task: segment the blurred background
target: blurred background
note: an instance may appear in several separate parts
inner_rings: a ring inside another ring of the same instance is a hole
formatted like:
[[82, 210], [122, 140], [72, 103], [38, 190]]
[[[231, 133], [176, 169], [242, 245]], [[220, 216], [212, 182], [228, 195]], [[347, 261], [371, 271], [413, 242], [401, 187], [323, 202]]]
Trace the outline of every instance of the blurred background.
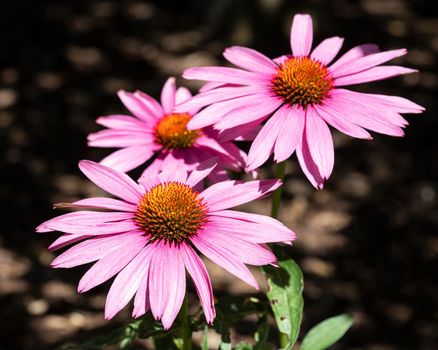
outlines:
[[[342, 342], [332, 349], [392, 350], [397, 349], [438, 350], [438, 227], [437, 198], [438, 185], [437, 92], [438, 16], [433, 10], [433, 1], [419, 0], [309, 0], [305, 1], [267, 0], [154, 1], [138, 0], [2, 0], [0, 4], [0, 194], [1, 201], [0, 262], [0, 349], [53, 349], [64, 343], [86, 340], [129, 319], [129, 309], [110, 322], [103, 321], [103, 310], [108, 283], [84, 295], [76, 294], [76, 284], [87, 267], [56, 271], [48, 267], [53, 255], [46, 248], [58, 234], [35, 234], [34, 227], [53, 216], [52, 203], [72, 201], [100, 192], [77, 171], [78, 159], [100, 160], [109, 151], [86, 148], [86, 134], [99, 129], [94, 122], [97, 116], [126, 112], [116, 96], [117, 89], [140, 89], [156, 97], [168, 75], [180, 76], [182, 69], [192, 66], [225, 64], [221, 54], [228, 45], [250, 46], [273, 58], [289, 51], [289, 33], [292, 15], [298, 12], [309, 12], [314, 18], [315, 43], [326, 37], [338, 35], [346, 38], [343, 51], [362, 43], [378, 43], [382, 49], [409, 48], [409, 54], [395, 62], [419, 69], [421, 73], [360, 86], [356, 90], [404, 96], [426, 107], [425, 114], [407, 116], [410, 124], [403, 139], [377, 135], [372, 142], [350, 139], [335, 132], [336, 160], [334, 173], [323, 191], [314, 190], [299, 169], [295, 158], [289, 161], [281, 219], [298, 233], [298, 240], [289, 253], [301, 263], [305, 277], [305, 304], [304, 331], [327, 317], [346, 312], [354, 314], [355, 325]], [[254, 295], [253, 290], [209, 263], [217, 296], [227, 293]], [[250, 319], [233, 329], [232, 341], [246, 340], [255, 329], [254, 319]], [[260, 201], [243, 209], [268, 214], [269, 201]], [[200, 85], [177, 78], [178, 82], [196, 90]], [[217, 346], [218, 338], [212, 331], [210, 345]], [[274, 176], [268, 168], [262, 176]], [[258, 275], [262, 288], [266, 288], [262, 278]]]

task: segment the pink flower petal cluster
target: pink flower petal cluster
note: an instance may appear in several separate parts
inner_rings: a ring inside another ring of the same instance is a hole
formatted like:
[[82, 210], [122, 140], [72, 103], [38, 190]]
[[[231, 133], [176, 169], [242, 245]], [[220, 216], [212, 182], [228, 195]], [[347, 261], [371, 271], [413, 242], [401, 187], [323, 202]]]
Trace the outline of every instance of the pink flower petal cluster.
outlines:
[[252, 170], [262, 165], [272, 153], [276, 162], [285, 161], [295, 150], [302, 169], [312, 184], [318, 188], [322, 188], [326, 179], [331, 175], [334, 164], [334, 147], [329, 125], [354, 138], [371, 139], [368, 130], [392, 136], [404, 136], [403, 129], [408, 123], [399, 113], [421, 113], [424, 108], [402, 97], [353, 92], [342, 87], [374, 81], [414, 72], [415, 70], [398, 66], [380, 65], [388, 61], [406, 54], [406, 49], [379, 52], [378, 47], [372, 44], [360, 45], [348, 51], [332, 64], [343, 43], [343, 39], [339, 37], [327, 38], [311, 51], [313, 38], [312, 20], [310, 16], [299, 14], [293, 18], [290, 40], [292, 53], [273, 60], [254, 50], [243, 47], [232, 47], [225, 50], [224, 57], [239, 68], [217, 67], [200, 67], [186, 69], [183, 78], [209, 81], [197, 96], [177, 107], [177, 111], [189, 108], [205, 108], [192, 118], [188, 124], [189, 129], [212, 126], [224, 134], [230, 129], [253, 127], [267, 120], [252, 145], [248, 155], [248, 169]]
[[[200, 252], [215, 263], [257, 289], [257, 282], [245, 264], [257, 266], [276, 263], [276, 258], [265, 243], [274, 242], [292, 242], [296, 235], [280, 222], [267, 216], [246, 213], [229, 209], [264, 196], [279, 187], [281, 183], [277, 180], [265, 180], [244, 182], [232, 181], [222, 181], [202, 191], [202, 181], [213, 171], [215, 164], [210, 160], [202, 164], [188, 175], [184, 169], [171, 168], [157, 175], [144, 176], [138, 184], [125, 174], [91, 161], [81, 161], [79, 165], [82, 172], [98, 186], [119, 199], [96, 197], [82, 200], [63, 206], [79, 210], [46, 221], [37, 228], [37, 232], [61, 231], [66, 232], [49, 247], [53, 251], [75, 243], [52, 262], [54, 268], [68, 268], [97, 261], [79, 281], [78, 292], [84, 292], [116, 276], [108, 293], [105, 308], [105, 318], [110, 319], [134, 298], [133, 317], [139, 317], [150, 309], [157, 320], [161, 320], [165, 329], [169, 329], [180, 309], [186, 290], [186, 270], [193, 280], [208, 323], [212, 323], [215, 316], [212, 288], [209, 275], [199, 256]], [[166, 192], [169, 188], [196, 199], [194, 210], [201, 207], [204, 217], [201, 223], [193, 213], [184, 211], [189, 204], [183, 197], [180, 208], [165, 198]], [[187, 216], [195, 226], [178, 227], [180, 220], [187, 222]], [[154, 215], [154, 223], [142, 221], [142, 216]], [[186, 215], [178, 217], [178, 210], [182, 210]], [[160, 222], [164, 214], [165, 228]], [[173, 227], [169, 232], [163, 233], [168, 227]], [[173, 211], [165, 211], [168, 205]], [[193, 230], [187, 233], [187, 227]]]
[[195, 135], [184, 135], [185, 129], [184, 119], [181, 124], [171, 125], [164, 129], [169, 142], [173, 138], [175, 142], [165, 146], [157, 136], [157, 128], [162, 120], [171, 117], [177, 123], [178, 119], [191, 118], [197, 114], [198, 108], [191, 108], [175, 113], [175, 105], [187, 101], [192, 97], [190, 91], [184, 87], [176, 88], [174, 78], [169, 78], [163, 87], [161, 94], [161, 105], [152, 97], [140, 91], [133, 93], [122, 91], [118, 93], [120, 99], [133, 116], [123, 115], [112, 115], [98, 118], [97, 123], [108, 128], [88, 135], [88, 146], [100, 147], [121, 148], [102, 160], [101, 164], [108, 166], [120, 171], [127, 172], [145, 163], [156, 155], [158, 155], [144, 171], [156, 174], [170, 166], [178, 166], [188, 171], [192, 170], [202, 162], [212, 157], [218, 157], [218, 166], [210, 175], [211, 181], [218, 181], [227, 179], [226, 169], [239, 170], [245, 166], [246, 154], [242, 151], [232, 142], [219, 142], [217, 132], [210, 127], [201, 128]]

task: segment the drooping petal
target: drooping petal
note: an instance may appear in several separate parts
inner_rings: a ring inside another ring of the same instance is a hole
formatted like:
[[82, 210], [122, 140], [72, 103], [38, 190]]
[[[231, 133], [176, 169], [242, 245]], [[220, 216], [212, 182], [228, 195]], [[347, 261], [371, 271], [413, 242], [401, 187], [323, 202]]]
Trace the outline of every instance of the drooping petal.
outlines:
[[186, 285], [185, 266], [179, 246], [169, 246], [169, 268], [167, 280], [170, 282], [166, 285], [169, 289], [169, 298], [167, 302], [161, 319], [164, 329], [169, 329], [172, 325], [181, 307], [186, 291]]
[[147, 245], [120, 271], [112, 284], [110, 289], [107, 295], [105, 307], [105, 319], [108, 320], [114, 317], [122, 308], [126, 306], [138, 290], [142, 280], [148, 272], [151, 257], [154, 247], [151, 245]]
[[334, 82], [335, 86], [342, 86], [355, 84], [359, 84], [367, 82], [380, 80], [385, 79], [396, 76], [418, 72], [417, 70], [404, 67], [396, 66], [377, 66], [361, 72], [351, 75], [336, 78]]
[[239, 67], [250, 71], [259, 72], [267, 74], [274, 74], [276, 71], [276, 66], [273, 61], [264, 55], [255, 50], [249, 48], [237, 46], [233, 46], [225, 50], [223, 55], [228, 61]]
[[165, 114], [171, 114], [175, 105], [175, 97], [176, 93], [175, 78], [172, 77], [167, 80], [162, 89], [161, 94], [161, 103], [163, 110]]
[[318, 189], [322, 189], [324, 186], [324, 179], [321, 175], [317, 166], [311, 157], [306, 137], [306, 132], [303, 132], [302, 140], [299, 146], [297, 147], [296, 152], [297, 157], [302, 170], [313, 186]]
[[137, 204], [142, 195], [140, 186], [133, 181], [128, 175], [114, 170], [94, 162], [86, 160], [79, 161], [79, 167], [84, 174], [93, 182], [98, 186], [107, 192], [127, 201], [131, 203]]
[[287, 117], [288, 110], [288, 106], [282, 106], [271, 116], [256, 137], [251, 146], [248, 154], [247, 167], [249, 171], [253, 170], [257, 168], [267, 161], [273, 150], [275, 142], [278, 136], [281, 131], [280, 127], [285, 117]]
[[231, 253], [227, 250], [221, 248], [209, 243], [208, 240], [202, 239], [202, 233], [193, 238], [192, 242], [198, 250], [208, 258], [217, 264], [255, 288], [258, 289], [258, 285], [254, 277], [247, 267], [240, 261]]
[[211, 324], [213, 321], [216, 315], [214, 304], [212, 286], [208, 273], [204, 264], [195, 251], [188, 245], [182, 244], [180, 248], [180, 252], [186, 268], [193, 281], [202, 306], [207, 323]]
[[144, 274], [136, 293], [134, 300], [134, 305], [132, 315], [132, 317], [137, 318], [145, 314], [150, 308], [148, 292], [149, 273], [150, 267], [150, 259], [148, 262], [147, 268]]
[[281, 124], [279, 126], [279, 133], [275, 143], [274, 154], [274, 159], [277, 163], [287, 159], [291, 156], [300, 142], [302, 137], [303, 132], [305, 123], [305, 112], [301, 108], [295, 107], [288, 107]]
[[332, 172], [334, 164], [334, 147], [331, 133], [327, 125], [317, 114], [313, 108], [307, 108], [305, 129], [306, 137], [311, 157], [318, 168], [321, 175], [324, 179], [328, 179]]
[[152, 157], [155, 152], [153, 149], [143, 146], [135, 146], [121, 149], [114, 152], [100, 161], [100, 164], [111, 168], [118, 171], [125, 172], [129, 171], [136, 168], [145, 162]]
[[78, 292], [82, 293], [106, 281], [115, 275], [120, 271], [141, 251], [148, 241], [147, 237], [140, 235], [136, 235], [129, 239], [123, 240], [123, 244], [119, 246], [116, 253], [111, 252], [94, 264], [84, 275], [79, 282], [78, 288]]
[[344, 39], [339, 37], [332, 37], [322, 41], [312, 52], [310, 56], [313, 59], [317, 60], [326, 65], [330, 63], [339, 52], [342, 46]]
[[292, 52], [294, 56], [307, 56], [310, 52], [312, 46], [313, 36], [313, 24], [311, 16], [306, 14], [298, 14], [294, 16], [291, 28], [290, 41]]
[[281, 181], [277, 180], [260, 180], [258, 181], [250, 181], [243, 183], [238, 183], [235, 181], [226, 181], [212, 185], [201, 193], [200, 192], [200, 197], [204, 198], [210, 212], [231, 208], [251, 201], [259, 198], [273, 191], [281, 185]]

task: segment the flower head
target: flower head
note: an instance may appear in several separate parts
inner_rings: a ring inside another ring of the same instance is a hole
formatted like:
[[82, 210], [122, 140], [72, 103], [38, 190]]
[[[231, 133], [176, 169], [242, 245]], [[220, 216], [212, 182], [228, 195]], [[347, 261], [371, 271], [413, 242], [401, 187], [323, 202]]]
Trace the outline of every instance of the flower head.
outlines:
[[122, 115], [114, 115], [98, 118], [97, 123], [108, 128], [88, 135], [89, 146], [121, 148], [102, 160], [102, 164], [124, 172], [129, 171], [143, 164], [153, 157], [157, 156], [144, 172], [158, 173], [170, 164], [177, 164], [184, 169], [191, 171], [202, 162], [212, 157], [218, 157], [218, 166], [210, 175], [211, 180], [216, 181], [228, 179], [225, 172], [226, 168], [238, 170], [245, 165], [246, 155], [231, 141], [222, 142], [218, 140], [218, 133], [210, 127], [188, 130], [187, 125], [199, 109], [192, 108], [179, 112], [175, 112], [175, 106], [179, 103], [189, 100], [191, 96], [190, 92], [184, 87], [176, 88], [174, 78], [169, 78], [162, 89], [161, 98], [161, 104], [150, 96], [141, 92], [130, 93], [120, 90], [118, 94], [123, 103], [131, 112], [134, 116]]
[[212, 323], [215, 315], [211, 282], [207, 270], [199, 256], [199, 252], [214, 262], [257, 289], [257, 283], [245, 264], [256, 265], [274, 264], [277, 260], [265, 243], [274, 242], [289, 242], [295, 239], [294, 233], [278, 221], [266, 216], [235, 211], [228, 209], [264, 196], [281, 185], [278, 180], [268, 180], [244, 182], [232, 181], [219, 182], [203, 190], [201, 181], [213, 171], [216, 165], [209, 159], [188, 175], [185, 170], [172, 168], [157, 175], [143, 176], [138, 184], [125, 174], [92, 161], [80, 161], [80, 168], [87, 177], [101, 188], [120, 199], [98, 197], [81, 200], [74, 203], [57, 206], [80, 210], [62, 215], [43, 223], [37, 228], [37, 232], [61, 231], [66, 233], [49, 246], [52, 251], [76, 243], [51, 262], [54, 268], [68, 268], [96, 261], [79, 282], [78, 291], [84, 292], [116, 276], [107, 296], [105, 311], [105, 318], [112, 318], [134, 297], [133, 317], [138, 317], [151, 309], [153, 315], [167, 329], [171, 326], [180, 308], [186, 289], [186, 270], [192, 278], [201, 302], [207, 322]]
[[301, 14], [294, 17], [291, 30], [291, 45], [292, 53], [273, 60], [254, 50], [242, 47], [232, 47], [225, 50], [224, 57], [239, 68], [215, 67], [188, 68], [183, 75], [186, 79], [196, 79], [208, 81], [197, 96], [177, 107], [176, 112], [185, 108], [201, 108], [207, 106], [188, 122], [188, 130], [213, 125], [222, 135], [230, 129], [247, 130], [267, 120], [255, 139], [248, 154], [248, 170], [252, 170], [263, 164], [273, 152], [275, 162], [280, 162], [290, 157], [295, 150], [301, 167], [308, 178], [315, 187], [322, 188], [326, 179], [331, 175], [334, 163], [334, 147], [329, 125], [350, 136], [370, 140], [371, 136], [366, 129], [393, 136], [404, 136], [403, 129], [408, 123], [399, 113], [421, 113], [424, 108], [402, 97], [361, 93], [344, 89], [343, 86], [363, 83], [414, 72], [415, 70], [398, 66], [380, 66], [386, 62], [407, 53], [405, 49], [379, 52], [376, 45], [368, 44], [358, 46], [348, 51], [337, 60], [331, 63], [342, 47], [343, 39], [338, 37], [327, 38], [311, 51], [313, 38], [312, 20], [310, 16]]

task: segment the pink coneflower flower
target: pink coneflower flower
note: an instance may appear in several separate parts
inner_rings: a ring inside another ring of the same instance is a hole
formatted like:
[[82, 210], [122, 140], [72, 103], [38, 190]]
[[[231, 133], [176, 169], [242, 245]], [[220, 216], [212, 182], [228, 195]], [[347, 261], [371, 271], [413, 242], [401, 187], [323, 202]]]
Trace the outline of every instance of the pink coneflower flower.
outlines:
[[409, 123], [398, 113], [421, 113], [424, 108], [402, 97], [361, 93], [345, 90], [343, 86], [369, 82], [417, 71], [398, 66], [379, 66], [385, 62], [407, 53], [405, 49], [378, 52], [377, 46], [368, 44], [355, 47], [330, 64], [341, 48], [343, 39], [336, 36], [322, 41], [312, 52], [312, 18], [308, 15], [295, 15], [291, 30], [291, 42], [292, 54], [273, 60], [252, 49], [241, 47], [232, 47], [225, 50], [224, 57], [239, 68], [209, 67], [188, 68], [183, 75], [186, 79], [196, 79], [208, 81], [201, 93], [177, 108], [198, 108], [213, 104], [197, 114], [188, 124], [189, 129], [204, 127], [210, 125], [221, 131], [242, 126], [255, 125], [270, 117], [254, 141], [248, 154], [248, 170], [255, 169], [264, 163], [273, 152], [275, 162], [280, 162], [290, 157], [295, 150], [300, 164], [304, 172], [315, 187], [322, 188], [325, 180], [330, 176], [334, 163], [333, 141], [328, 124], [346, 134], [356, 138], [371, 139], [370, 135], [365, 129], [393, 136], [404, 136], [403, 129]]
[[59, 206], [82, 210], [56, 217], [40, 225], [36, 232], [61, 231], [67, 233], [51, 244], [50, 249], [55, 250], [77, 242], [52, 262], [54, 268], [68, 268], [97, 261], [85, 274], [79, 282], [78, 291], [85, 292], [117, 275], [108, 293], [105, 308], [105, 319], [110, 319], [117, 313], [134, 297], [133, 317], [138, 317], [151, 309], [153, 315], [167, 329], [171, 326], [179, 310], [186, 291], [186, 269], [193, 280], [208, 323], [212, 323], [215, 315], [211, 283], [207, 270], [199, 257], [200, 253], [252, 286], [258, 287], [255, 279], [245, 264], [255, 265], [276, 264], [276, 258], [265, 243], [272, 242], [289, 242], [295, 239], [295, 234], [278, 221], [266, 216], [235, 211], [228, 209], [261, 197], [281, 186], [278, 180], [266, 180], [245, 182], [225, 181], [217, 183], [202, 191], [202, 181], [215, 167], [210, 160], [203, 163], [188, 176], [185, 170], [172, 168], [159, 174], [142, 178], [138, 184], [125, 174], [91, 161], [81, 161], [79, 165], [83, 173], [98, 186], [120, 199], [102, 198], [91, 198]]
[[161, 104], [147, 94], [140, 92], [130, 93], [123, 91], [119, 91], [118, 96], [133, 116], [123, 115], [114, 115], [98, 118], [97, 123], [108, 128], [88, 135], [88, 146], [121, 148], [102, 160], [101, 164], [108, 166], [120, 171], [127, 172], [143, 164], [154, 156], [158, 155], [145, 171], [157, 173], [169, 166], [178, 164], [181, 168], [191, 171], [201, 162], [213, 157], [218, 157], [218, 167], [210, 175], [211, 180], [216, 181], [228, 179], [224, 168], [239, 170], [244, 166], [246, 155], [232, 142], [219, 142], [217, 138], [217, 132], [210, 127], [187, 131], [186, 124], [196, 113], [198, 108], [192, 108], [179, 112], [175, 112], [175, 105], [191, 98], [191, 94], [187, 88], [183, 87], [176, 89], [174, 78], [169, 78], [163, 87], [161, 94]]

